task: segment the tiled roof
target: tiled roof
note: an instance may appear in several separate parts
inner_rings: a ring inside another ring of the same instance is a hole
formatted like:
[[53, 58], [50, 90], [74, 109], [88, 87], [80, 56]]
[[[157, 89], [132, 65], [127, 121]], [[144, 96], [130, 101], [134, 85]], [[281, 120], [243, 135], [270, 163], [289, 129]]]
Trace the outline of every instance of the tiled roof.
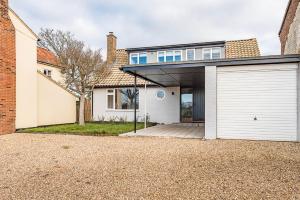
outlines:
[[[128, 55], [125, 49], [118, 49], [116, 53], [116, 61], [114, 65], [112, 66], [107, 66], [110, 67], [109, 74], [101, 79], [101, 81], [95, 86], [98, 87], [108, 87], [112, 86], [113, 87], [118, 86], [122, 87], [123, 86], [133, 86], [134, 84], [134, 77], [121, 71], [120, 68], [121, 66], [129, 64], [128, 63]], [[145, 83], [145, 81], [141, 79], [137, 78], [137, 85], [144, 85]]]
[[228, 58], [235, 58], [252, 57], [256, 57], [260, 56], [260, 52], [258, 44], [256, 39], [254, 38], [252, 39], [238, 40], [230, 41], [226, 41], [225, 46], [225, 57]]
[[[112, 87], [133, 86], [134, 84], [134, 77], [121, 71], [120, 68], [124, 65], [128, 65], [128, 54], [125, 49], [118, 49], [116, 53], [116, 61], [114, 65], [110, 69], [110, 73], [103, 77], [100, 82], [95, 87]], [[225, 57], [228, 58], [255, 57], [260, 56], [260, 52], [257, 41], [256, 39], [248, 39], [244, 40], [227, 41], [225, 44]], [[137, 83], [139, 86], [144, 85], [146, 81], [138, 78]], [[153, 84], [149, 82], [146, 83], [153, 85]]]
[[58, 60], [54, 53], [53, 53], [47, 49], [40, 47], [38, 47], [37, 50], [37, 56], [38, 62], [40, 62], [52, 65], [58, 67], [59, 67]]

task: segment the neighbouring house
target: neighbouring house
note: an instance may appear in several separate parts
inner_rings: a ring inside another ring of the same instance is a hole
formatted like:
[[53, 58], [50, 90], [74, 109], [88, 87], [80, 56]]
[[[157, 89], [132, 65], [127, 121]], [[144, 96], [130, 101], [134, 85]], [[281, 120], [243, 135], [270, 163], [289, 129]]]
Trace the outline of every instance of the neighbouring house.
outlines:
[[58, 83], [59, 79], [55, 80], [54, 73], [49, 78], [49, 73], [45, 75], [41, 69], [53, 70], [57, 66], [48, 59], [50, 54], [40, 53], [37, 46], [38, 37], [13, 10], [9, 9], [8, 0], [2, 0], [0, 3], [1, 16], [0, 14], [0, 98], [0, 134], [12, 133], [17, 129], [47, 125], [69, 123], [74, 123], [76, 120], [76, 101], [77, 97], [71, 93]]
[[200, 122], [205, 123], [205, 139], [211, 139], [221, 138], [228, 139], [272, 140], [281, 141], [300, 141], [299, 110], [300, 101], [299, 94], [299, 65], [300, 59], [299, 55], [278, 56], [261, 56], [256, 39], [252, 39], [229, 41], [221, 41], [159, 46], [117, 49], [117, 39], [111, 32], [107, 37], [108, 48], [107, 57], [107, 62], [111, 67], [111, 73], [97, 85], [93, 92], [93, 114], [94, 120], [109, 120], [122, 119], [143, 121], [147, 116], [152, 122], [169, 124], [174, 123], [189, 123]]
[[279, 33], [279, 35], [281, 43], [281, 53], [284, 54], [299, 54], [300, 52], [300, 8], [299, 4], [300, 0], [289, 0], [288, 4], [281, 27]]

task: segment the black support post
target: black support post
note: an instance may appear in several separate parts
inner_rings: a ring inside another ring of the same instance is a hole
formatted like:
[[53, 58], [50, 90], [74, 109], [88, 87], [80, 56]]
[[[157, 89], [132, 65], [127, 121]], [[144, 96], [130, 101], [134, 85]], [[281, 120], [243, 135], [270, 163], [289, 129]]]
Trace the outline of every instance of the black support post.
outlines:
[[134, 79], [134, 133], [136, 133], [137, 129], [137, 78], [135, 74]]

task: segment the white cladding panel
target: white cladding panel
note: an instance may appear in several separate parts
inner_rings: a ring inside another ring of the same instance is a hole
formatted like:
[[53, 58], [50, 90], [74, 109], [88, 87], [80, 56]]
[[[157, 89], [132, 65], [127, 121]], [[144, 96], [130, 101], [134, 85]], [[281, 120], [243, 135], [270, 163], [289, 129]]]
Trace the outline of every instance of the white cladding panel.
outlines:
[[217, 137], [227, 139], [241, 139], [264, 140], [293, 141], [297, 141], [297, 65], [293, 64], [283, 64], [281, 65], [268, 65], [236, 67], [223, 67], [217, 69]]

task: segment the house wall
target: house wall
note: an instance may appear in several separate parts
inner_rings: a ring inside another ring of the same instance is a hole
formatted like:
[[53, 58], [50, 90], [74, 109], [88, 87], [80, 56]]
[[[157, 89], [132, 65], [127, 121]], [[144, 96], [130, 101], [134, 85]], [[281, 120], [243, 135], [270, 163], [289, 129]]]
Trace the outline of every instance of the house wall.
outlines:
[[[155, 87], [148, 87], [145, 93], [145, 88], [139, 88], [139, 94], [140, 92], [139, 101], [139, 109], [137, 113], [138, 118], [140, 122], [144, 119], [145, 111], [146, 107], [146, 111], [150, 117], [150, 121], [153, 122], [169, 124], [172, 123], [178, 123], [180, 120], [180, 88], [178, 87], [163, 88]], [[126, 117], [129, 122], [134, 120], [134, 110], [107, 110], [107, 88], [99, 88], [94, 90], [93, 99], [93, 117], [96, 121], [103, 117], [108, 121], [111, 118], [116, 116], [119, 117]], [[156, 98], [156, 92], [159, 90], [165, 90], [165, 97], [162, 101]]]
[[290, 0], [289, 3], [283, 23], [279, 34], [281, 43], [281, 53], [284, 54], [299, 53], [299, 33], [298, 29], [299, 25], [299, 0]]
[[13, 133], [15, 130], [16, 102], [16, 60], [15, 33], [15, 29], [8, 14], [8, 0], [2, 0], [0, 3], [0, 134], [6, 134]]
[[16, 31], [16, 95], [16, 128], [22, 128], [33, 127], [37, 126], [37, 78], [36, 74], [37, 60], [37, 38], [26, 26], [11, 10], [9, 14]]
[[76, 97], [72, 94], [67, 91], [63, 88], [55, 83], [50, 79], [41, 74], [36, 72], [38, 77], [37, 81], [38, 89], [38, 102], [37, 106], [38, 110], [37, 117], [38, 115], [37, 126], [48, 125], [59, 124], [72, 123], [76, 123]]
[[63, 84], [64, 84], [64, 79], [65, 81], [63, 74], [62, 74], [60, 69], [55, 67], [52, 67], [52, 66], [40, 63], [38, 63], [38, 70], [43, 73], [44, 73], [44, 69], [51, 70], [51, 78], [57, 82]]
[[298, 5], [295, 16], [292, 23], [291, 23], [287, 37], [284, 50], [284, 54], [299, 54], [300, 52], [300, 6], [298, 3]]

